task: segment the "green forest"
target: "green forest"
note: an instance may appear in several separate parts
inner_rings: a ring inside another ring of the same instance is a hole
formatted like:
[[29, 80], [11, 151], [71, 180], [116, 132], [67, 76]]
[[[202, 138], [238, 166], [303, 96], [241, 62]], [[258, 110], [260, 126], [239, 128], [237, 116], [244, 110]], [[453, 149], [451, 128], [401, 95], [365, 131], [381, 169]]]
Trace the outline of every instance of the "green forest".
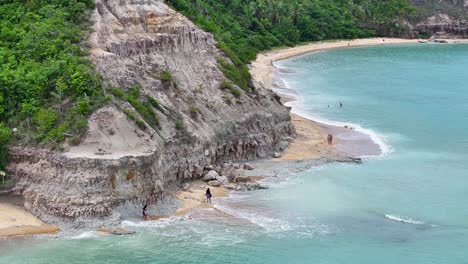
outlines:
[[[0, 165], [0, 169], [5, 165], [6, 145], [12, 139], [27, 142], [40, 142], [57, 144], [63, 141], [65, 136], [78, 137], [87, 124], [87, 116], [102, 100], [101, 83], [98, 76], [94, 73], [91, 63], [86, 57], [87, 53], [80, 44], [86, 31], [88, 11], [94, 7], [94, 0], [32, 0], [28, 1], [10, 0], [0, 0]], [[15, 127], [16, 133], [12, 132]]]
[[250, 77], [246, 63], [254, 59], [258, 52], [281, 46], [292, 46], [302, 42], [327, 40], [332, 39], [347, 39], [378, 36], [398, 36], [404, 33], [406, 29], [399, 26], [400, 20], [414, 12], [414, 7], [406, 0], [384, 0], [380, 1], [370, 0], [257, 0], [168, 0], [167, 2], [180, 12], [191, 19], [197, 25], [206, 31], [213, 33], [218, 42], [218, 46], [228, 55], [236, 67], [221, 62], [221, 68], [229, 79], [245, 90], [250, 81]]
[[[83, 40], [89, 29], [88, 15], [95, 5], [93, 0], [0, 0], [0, 170], [5, 166], [8, 143], [39, 143], [58, 147], [68, 136], [72, 142], [80, 138], [85, 130], [89, 114], [108, 100], [104, 93], [100, 77], [96, 74], [90, 61]], [[220, 59], [219, 66], [230, 80], [246, 91], [252, 89], [247, 63], [253, 59], [258, 52], [279, 46], [291, 46], [301, 42], [331, 39], [345, 39], [383, 35], [390, 36], [401, 34], [402, 29], [395, 23], [414, 10], [406, 0], [375, 1], [371, 0], [226, 0], [167, 0], [169, 4], [192, 20], [203, 29], [212, 33], [218, 42], [218, 47], [223, 50], [233, 63]]]

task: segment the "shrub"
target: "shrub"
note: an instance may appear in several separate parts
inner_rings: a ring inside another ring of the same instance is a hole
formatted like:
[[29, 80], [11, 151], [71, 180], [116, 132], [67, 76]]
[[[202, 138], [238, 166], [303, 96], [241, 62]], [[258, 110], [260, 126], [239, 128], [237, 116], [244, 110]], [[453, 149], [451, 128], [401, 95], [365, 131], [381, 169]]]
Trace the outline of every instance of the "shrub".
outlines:
[[74, 137], [70, 138], [69, 143], [71, 146], [75, 146], [79, 145], [80, 141], [80, 137], [76, 136], [72, 136]]
[[53, 110], [48, 110], [41, 108], [36, 114], [33, 118], [34, 123], [36, 124], [39, 135], [37, 135], [41, 138], [44, 138], [49, 131], [54, 127], [58, 118], [58, 114]]
[[140, 95], [141, 86], [138, 84], [139, 85], [135, 85], [128, 88], [129, 92], [129, 96], [136, 98], [138, 98]]
[[80, 99], [77, 103], [76, 108], [77, 113], [81, 114], [86, 116], [87, 115], [91, 113], [91, 107], [88, 100], [84, 99]]
[[225, 89], [229, 90], [232, 89], [232, 85], [229, 81], [225, 80], [223, 80], [220, 84], [219, 88], [223, 90], [227, 90]]
[[162, 112], [164, 112], [164, 110], [157, 100], [155, 98], [148, 96], [147, 99], [150, 104], [157, 109]]
[[241, 90], [237, 88], [232, 87], [234, 88], [231, 89], [231, 93], [237, 98], [239, 98], [241, 95]]
[[178, 118], [175, 123], [175, 128], [178, 130], [182, 130], [184, 128], [184, 124], [182, 119], [180, 118]]
[[4, 170], [5, 167], [7, 163], [7, 157], [8, 151], [7, 147], [10, 140], [12, 136], [12, 134], [11, 130], [2, 123], [0, 123], [0, 170]]
[[160, 80], [164, 82], [171, 82], [173, 81], [173, 77], [171, 73], [172, 72], [165, 70], [167, 71], [163, 71], [162, 76], [161, 74]]
[[113, 95], [123, 100], [124, 98], [125, 100], [126, 96], [125, 94], [121, 89], [113, 87], [114, 88], [110, 88], [112, 89], [110, 90]]
[[241, 90], [233, 86], [229, 81], [225, 80], [220, 83], [220, 89], [224, 90], [228, 90], [237, 98], [239, 98], [241, 95]]
[[196, 106], [191, 106], [190, 109], [191, 116], [194, 118], [198, 116], [197, 115], [199, 114], [199, 108]]
[[137, 126], [142, 130], [146, 130], [147, 127], [146, 126], [145, 122], [142, 120], [138, 118], [136, 121]]
[[136, 119], [136, 113], [133, 111], [129, 109], [125, 108], [124, 110], [123, 108], [123, 111], [129, 119], [133, 120], [134, 122]]
[[221, 58], [218, 62], [219, 67], [226, 77], [245, 91], [249, 91], [253, 89], [253, 87], [251, 84], [251, 77], [247, 66], [243, 65], [237, 66], [226, 61], [222, 59]]
[[133, 120], [141, 130], [146, 130], [147, 126], [146, 126], [145, 122], [138, 117], [136, 112], [132, 110], [125, 108], [123, 111], [129, 119]]

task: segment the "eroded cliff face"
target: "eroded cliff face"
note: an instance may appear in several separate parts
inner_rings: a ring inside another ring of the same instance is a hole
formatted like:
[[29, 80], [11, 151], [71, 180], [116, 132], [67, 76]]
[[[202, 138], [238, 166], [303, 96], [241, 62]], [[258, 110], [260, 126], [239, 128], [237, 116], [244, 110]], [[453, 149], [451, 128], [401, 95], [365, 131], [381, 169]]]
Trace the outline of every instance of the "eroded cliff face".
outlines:
[[413, 0], [411, 1], [415, 6], [417, 10], [414, 18], [408, 24], [411, 33], [413, 34], [408, 37], [414, 37], [422, 35], [426, 35], [427, 36], [432, 35], [439, 38], [468, 38], [468, 0]]
[[[147, 128], [141, 129], [121, 111], [125, 108], [133, 109], [130, 104], [123, 102], [112, 103], [93, 113], [89, 121], [88, 134], [78, 146], [69, 147], [63, 152], [18, 147], [11, 150], [11, 163], [7, 170], [17, 179], [16, 193], [24, 195], [26, 208], [44, 219], [71, 219], [97, 217], [118, 217], [118, 212], [113, 209], [128, 201], [139, 204], [145, 201], [158, 201], [167, 191], [183, 182], [200, 178], [204, 166], [229, 161], [240, 161], [266, 157], [285, 145], [288, 138], [294, 135], [288, 110], [274, 93], [258, 85], [254, 92], [243, 92], [238, 99], [228, 91], [218, 88], [225, 77], [218, 68], [217, 60], [225, 56], [218, 50], [211, 35], [200, 30], [187, 19], [166, 6], [162, 1], [150, 0], [124, 0], [118, 1], [96, 0], [97, 6], [92, 16], [93, 32], [89, 39], [91, 58], [107, 84], [124, 89], [139, 84], [143, 94], [157, 99], [163, 110], [157, 110], [160, 121], [160, 129]], [[167, 85], [159, 80], [163, 71], [171, 72], [176, 85]]]

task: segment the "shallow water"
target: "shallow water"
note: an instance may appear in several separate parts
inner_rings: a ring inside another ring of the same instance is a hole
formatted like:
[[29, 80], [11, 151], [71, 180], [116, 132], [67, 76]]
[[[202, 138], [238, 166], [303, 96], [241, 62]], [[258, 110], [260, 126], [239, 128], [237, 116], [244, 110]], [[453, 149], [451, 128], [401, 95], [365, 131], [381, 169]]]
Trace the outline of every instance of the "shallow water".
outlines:
[[[333, 120], [372, 130], [387, 154], [382, 157], [366, 158], [363, 165], [333, 164], [307, 169], [304, 163], [264, 163], [275, 176], [267, 181], [272, 189], [255, 192], [234, 194], [232, 198], [215, 200], [216, 208], [233, 215], [229, 218], [215, 210], [198, 212], [190, 218], [174, 219], [151, 223], [125, 222], [126, 226], [137, 231], [136, 235], [119, 237], [102, 235], [91, 232], [61, 236], [57, 238], [45, 237], [23, 240], [0, 240], [0, 263], [267, 263], [467, 263], [468, 259], [468, 189], [468, 142], [466, 138], [468, 126], [468, 86], [466, 80], [468, 65], [468, 45], [437, 45], [425, 44], [347, 49], [318, 53], [276, 63], [280, 66], [288, 69], [280, 74], [302, 99], [293, 103], [294, 110], [322, 120]], [[338, 105], [341, 100], [344, 105], [342, 109]]]

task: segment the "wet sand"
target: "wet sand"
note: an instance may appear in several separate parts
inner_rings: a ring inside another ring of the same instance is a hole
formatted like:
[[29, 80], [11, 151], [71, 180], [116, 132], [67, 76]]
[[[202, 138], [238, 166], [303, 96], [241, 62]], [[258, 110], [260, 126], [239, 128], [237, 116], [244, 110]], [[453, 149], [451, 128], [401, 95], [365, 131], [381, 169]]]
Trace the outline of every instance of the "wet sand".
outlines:
[[[373, 141], [369, 135], [356, 131], [352, 128], [340, 127], [317, 122], [295, 113], [293, 107], [291, 116], [293, 124], [296, 130], [297, 136], [290, 144], [278, 161], [287, 161], [313, 159], [324, 157], [329, 158], [373, 156], [381, 154], [381, 148]], [[341, 48], [346, 48], [366, 46], [411, 43], [416, 43], [419, 41], [414, 39], [379, 38], [369, 38], [346, 41], [320, 42], [289, 48], [274, 50], [259, 54], [256, 60], [252, 62], [250, 71], [254, 81], [258, 84], [270, 89], [274, 89], [282, 98], [283, 103], [287, 104], [296, 100], [295, 91], [281, 86], [281, 82], [274, 81], [277, 70], [274, 65], [275, 61], [282, 60], [297, 56], [319, 51]], [[331, 146], [327, 144], [327, 135], [331, 133], [334, 137], [334, 141]]]
[[48, 234], [55, 233], [59, 231], [58, 227], [54, 225], [49, 225], [44, 223], [34, 216], [26, 211], [23, 207], [15, 205], [17, 203], [14, 199], [10, 202], [7, 201], [8, 199], [4, 197], [0, 201], [0, 237], [22, 236], [25, 235]]
[[210, 188], [213, 197], [212, 199], [222, 198], [229, 197], [227, 188], [221, 187], [216, 187], [208, 186], [207, 183], [201, 181], [197, 181], [190, 184], [190, 188], [187, 190], [178, 191], [171, 194], [179, 200], [182, 204], [176, 211], [171, 214], [167, 215], [150, 215], [147, 220], [153, 221], [171, 217], [172, 216], [184, 216], [189, 214], [195, 210], [200, 208], [204, 209], [208, 209], [213, 208], [213, 205], [206, 202], [206, 198], [205, 193], [207, 188]]

